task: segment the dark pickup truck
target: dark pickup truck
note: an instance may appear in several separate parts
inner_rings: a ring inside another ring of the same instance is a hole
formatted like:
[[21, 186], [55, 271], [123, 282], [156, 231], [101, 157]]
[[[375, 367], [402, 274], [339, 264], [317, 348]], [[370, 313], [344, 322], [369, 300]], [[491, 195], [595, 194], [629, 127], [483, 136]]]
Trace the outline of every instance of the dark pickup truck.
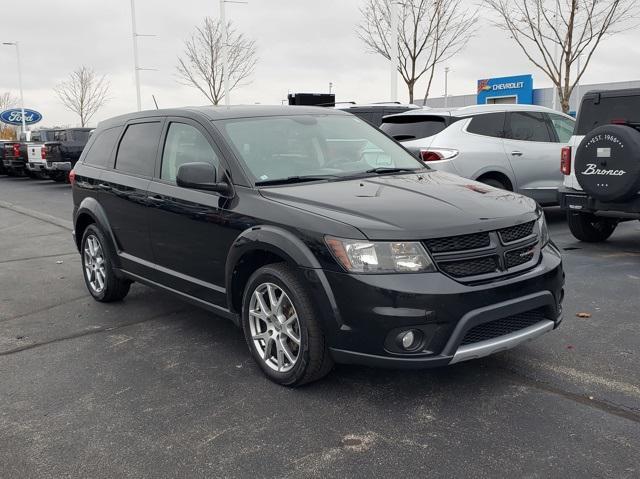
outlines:
[[46, 168], [50, 178], [56, 181], [62, 182], [67, 181], [69, 172], [73, 169], [90, 137], [92, 128], [71, 128], [67, 129], [53, 131], [53, 140], [45, 142], [45, 148]]
[[19, 142], [12, 140], [0, 140], [0, 174], [5, 174], [10, 176], [14, 176], [20, 174], [24, 171], [25, 163], [24, 157], [22, 153], [21, 146]]

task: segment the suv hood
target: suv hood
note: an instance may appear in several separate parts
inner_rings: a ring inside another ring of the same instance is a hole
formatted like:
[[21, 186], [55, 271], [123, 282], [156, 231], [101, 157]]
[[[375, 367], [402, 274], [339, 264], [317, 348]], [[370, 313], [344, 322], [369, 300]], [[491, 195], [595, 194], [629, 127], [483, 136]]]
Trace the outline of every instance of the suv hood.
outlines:
[[391, 240], [423, 239], [493, 230], [533, 220], [538, 216], [536, 202], [526, 197], [440, 171], [427, 171], [422, 173], [395, 175], [332, 182], [281, 186], [261, 189], [261, 193], [265, 198], [354, 226], [370, 239]]

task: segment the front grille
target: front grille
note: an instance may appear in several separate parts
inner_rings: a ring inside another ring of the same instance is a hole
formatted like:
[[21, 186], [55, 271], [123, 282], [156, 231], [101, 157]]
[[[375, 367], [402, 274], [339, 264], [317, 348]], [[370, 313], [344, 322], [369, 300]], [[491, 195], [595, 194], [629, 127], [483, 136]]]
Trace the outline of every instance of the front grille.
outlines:
[[503, 243], [509, 243], [517, 241], [532, 235], [535, 221], [530, 222], [526, 223], [507, 228], [502, 229], [498, 231], [499, 234]]
[[488, 233], [478, 233], [472, 234], [434, 239], [426, 240], [425, 243], [432, 253], [452, 252], [457, 251], [469, 250], [487, 247], [490, 245], [490, 238]]
[[439, 263], [439, 265], [444, 272], [452, 276], [457, 278], [482, 275], [492, 273], [498, 271], [498, 262], [496, 256], [490, 256], [465, 260], [464, 260]]
[[478, 325], [468, 330], [460, 344], [461, 346], [475, 343], [500, 337], [523, 329], [545, 320], [544, 308], [538, 308], [538, 309], [496, 320]]
[[528, 262], [532, 260], [534, 256], [535, 252], [535, 248], [531, 246], [526, 247], [510, 251], [505, 254], [506, 268], [513, 268], [519, 266]]

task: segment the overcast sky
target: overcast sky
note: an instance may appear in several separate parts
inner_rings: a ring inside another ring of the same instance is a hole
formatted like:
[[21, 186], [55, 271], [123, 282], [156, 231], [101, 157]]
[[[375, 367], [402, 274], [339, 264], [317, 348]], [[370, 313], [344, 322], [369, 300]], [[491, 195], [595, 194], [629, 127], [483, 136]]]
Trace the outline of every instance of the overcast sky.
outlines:
[[[389, 100], [389, 76], [387, 63], [383, 58], [367, 52], [354, 31], [360, 19], [359, 8], [363, 0], [250, 0], [247, 5], [227, 4], [227, 14], [237, 27], [257, 42], [259, 59], [251, 84], [233, 92], [232, 102], [239, 103], [279, 104], [289, 91], [327, 92], [329, 82], [333, 82], [338, 101], [355, 101], [359, 103]], [[93, 122], [136, 109], [131, 38], [130, 0], [3, 0], [1, 41], [20, 41], [23, 66], [25, 106], [40, 111], [44, 116], [43, 124], [77, 124], [77, 118], [63, 107], [51, 88], [79, 66], [86, 65], [109, 78], [111, 85], [111, 100], [96, 116]], [[140, 62], [142, 67], [159, 69], [141, 73], [143, 108], [154, 108], [152, 94], [156, 96], [160, 107], [206, 104], [206, 100], [198, 91], [177, 82], [175, 66], [185, 40], [205, 16], [218, 17], [218, 0], [184, 0], [176, 1], [136, 0], [138, 32], [158, 36], [139, 39]], [[486, 11], [479, 20], [477, 36], [463, 52], [450, 61], [450, 94], [466, 94], [475, 92], [477, 78], [534, 73], [534, 87], [550, 86], [549, 81], [529, 63], [505, 33], [489, 25]], [[636, 29], [608, 40], [599, 48], [583, 83], [640, 79], [640, 30]], [[11, 91], [18, 95], [14, 48], [3, 46], [0, 50], [0, 92]], [[432, 96], [441, 96], [444, 90], [443, 65], [436, 76]], [[406, 87], [399, 79], [400, 100], [407, 100]], [[415, 97], [423, 96], [424, 88], [419, 84]]]

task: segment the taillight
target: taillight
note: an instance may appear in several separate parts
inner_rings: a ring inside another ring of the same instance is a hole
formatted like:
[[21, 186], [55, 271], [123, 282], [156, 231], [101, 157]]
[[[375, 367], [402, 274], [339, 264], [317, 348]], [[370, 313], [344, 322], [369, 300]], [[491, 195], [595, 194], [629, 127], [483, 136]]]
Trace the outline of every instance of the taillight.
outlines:
[[562, 147], [561, 154], [561, 163], [560, 170], [565, 176], [569, 176], [571, 173], [571, 157], [572, 149], [570, 146]]
[[434, 161], [438, 161], [443, 159], [441, 155], [439, 153], [427, 150], [421, 150], [420, 152], [420, 156], [421, 160], [425, 162]]
[[45, 160], [47, 155], [46, 154], [46, 147], [42, 146], [44, 147], [41, 147], [41, 159]]
[[624, 119], [618, 118], [617, 119], [613, 119], [611, 120], [611, 124], [616, 125], [627, 125], [628, 123], [628, 121]]
[[13, 144], [13, 156], [16, 157], [20, 157], [20, 144]]
[[451, 149], [445, 148], [429, 148], [431, 149], [420, 150], [420, 158], [423, 162], [427, 162], [445, 160], [449, 160], [454, 158], [459, 154], [458, 150]]
[[75, 184], [75, 171], [73, 170], [71, 170], [68, 175], [69, 181], [72, 186]]

